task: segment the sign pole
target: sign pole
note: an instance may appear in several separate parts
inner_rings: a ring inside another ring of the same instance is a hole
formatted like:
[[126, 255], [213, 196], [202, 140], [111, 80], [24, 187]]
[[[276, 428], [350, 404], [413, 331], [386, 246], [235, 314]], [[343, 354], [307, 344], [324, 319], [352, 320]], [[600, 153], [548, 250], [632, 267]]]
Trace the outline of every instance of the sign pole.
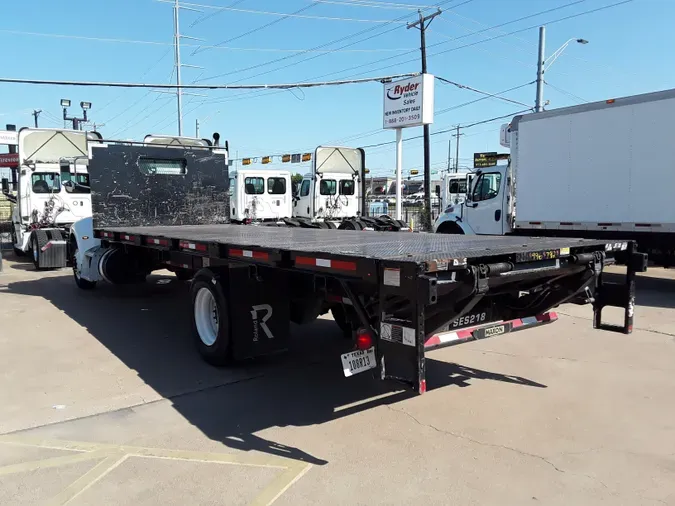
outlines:
[[402, 220], [402, 128], [396, 128], [396, 220]]

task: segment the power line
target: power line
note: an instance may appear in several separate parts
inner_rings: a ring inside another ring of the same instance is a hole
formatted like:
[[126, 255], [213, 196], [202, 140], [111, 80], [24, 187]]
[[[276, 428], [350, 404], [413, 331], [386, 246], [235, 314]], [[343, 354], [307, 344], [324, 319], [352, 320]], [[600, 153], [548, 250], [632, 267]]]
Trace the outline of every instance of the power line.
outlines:
[[[217, 10], [217, 11], [201, 17], [191, 23], [189, 27], [192, 28], [198, 24], [199, 24], [209, 19], [223, 11], [223, 9], [222, 9]], [[243, 3], [246, 0], [236, 0], [226, 7], [234, 7], [239, 4]]]
[[[219, 11], [227, 11], [254, 14], [280, 16], [284, 18], [294, 18], [309, 19], [324, 20], [348, 22], [375, 23], [389, 23], [389, 20], [382, 20], [355, 18], [336, 17], [328, 16], [317, 16], [292, 13], [291, 14], [285, 13], [247, 9], [243, 9], [228, 7], [221, 7], [210, 5], [182, 2], [181, 5], [189, 7], [200, 8], [206, 8], [215, 9]], [[161, 2], [165, 0], [157, 0]]]
[[529, 105], [518, 101], [499, 96], [499, 94], [491, 94], [466, 85], [463, 85], [449, 80], [439, 76], [435, 76], [435, 78], [443, 82], [457, 87], [461, 89], [467, 89], [475, 92], [481, 94], [486, 95], [487, 98], [494, 98], [505, 101], [511, 103], [528, 107]]
[[[539, 28], [540, 25], [548, 25], [593, 13], [628, 3], [634, 0], [624, 0], [618, 2], [564, 17], [540, 23], [524, 28], [467, 44], [429, 54], [428, 56], [432, 57], [466, 48], [515, 34]], [[370, 71], [378, 71], [408, 63], [418, 61], [414, 58], [401, 62], [369, 70]], [[347, 69], [345, 71], [372, 65], [379, 62], [402, 57], [407, 53], [403, 54], [379, 60]], [[558, 9], [581, 2], [586, 0], [576, 0], [578, 1], [556, 8]], [[353, 74], [347, 77], [355, 77], [364, 73]], [[501, 24], [495, 26], [503, 26], [518, 20]], [[462, 38], [473, 34], [468, 34], [457, 38]], [[331, 74], [338, 74], [344, 72], [340, 71]], [[447, 42], [433, 44], [436, 46]], [[549, 9], [547, 12], [556, 9]], [[489, 29], [479, 31], [482, 32]]]
[[357, 7], [376, 8], [394, 10], [394, 9], [405, 10], [411, 10], [415, 11], [419, 9], [428, 9], [435, 8], [435, 6], [429, 5], [405, 4], [389, 2], [379, 2], [372, 0], [362, 1], [364, 0], [316, 0], [321, 3]]
[[[516, 112], [476, 122], [466, 125], [459, 127], [464, 129], [502, 119], [511, 117], [531, 111], [531, 109], [527, 109]], [[378, 147], [393, 144], [397, 141], [388, 141], [381, 143], [363, 146], [360, 146], [364, 149]], [[449, 132], [456, 129], [458, 127], [456, 126], [450, 128], [433, 132], [429, 135], [438, 135]], [[403, 140], [404, 142], [423, 138], [420, 134], [419, 136], [410, 137]]]
[[[233, 51], [258, 52], [342, 52], [346, 53], [371, 52], [393, 52], [410, 51], [410, 48], [372, 48], [344, 50], [315, 50], [299, 48], [257, 48], [207, 45], [189, 44], [181, 43], [181, 47], [206, 48]], [[173, 43], [171, 42], [100, 37], [66, 34], [46, 33], [40, 32], [9, 30], [0, 29], [0, 33], [6, 33], [18, 35], [38, 36], [45, 37], [70, 39], [112, 43], [122, 43], [158, 46], [168, 46], [173, 47]]]
[[[510, 118], [522, 113], [530, 112], [532, 109], [527, 109], [508, 114], [471, 123], [460, 127], [462, 129], [470, 128], [479, 125], [495, 121], [506, 118]], [[382, 142], [382, 143], [360, 146], [361, 148], [366, 149], [374, 148], [394, 144], [397, 142], [395, 141]], [[432, 136], [441, 134], [456, 130], [457, 126], [452, 126], [454, 127], [430, 133]], [[418, 136], [410, 137], [402, 140], [405, 142], [424, 138], [420, 135]], [[278, 157], [287, 153], [287, 152], [278, 154], [270, 155], [267, 156]], [[239, 161], [244, 158], [237, 158], [232, 161]], [[251, 157], [243, 157], [247, 159]], [[297, 151], [303, 151], [302, 149]]]
[[[251, 34], [258, 32], [283, 21], [289, 17], [287, 16], [272, 21], [238, 35], [230, 38], [215, 45], [214, 47], [218, 47]], [[319, 3], [315, 1], [307, 6], [301, 8], [290, 14], [298, 14], [314, 7]], [[191, 56], [195, 56], [197, 54], [206, 50], [206, 49], [197, 48], [192, 52]]]
[[[316, 46], [293, 55], [286, 56], [244, 68], [231, 71], [202, 79], [202, 81], [206, 81], [247, 71], [287, 60], [306, 53], [310, 51], [320, 50], [337, 43], [345, 41], [378, 29], [381, 27], [371, 27], [349, 35], [344, 36]], [[342, 46], [336, 49], [344, 49], [373, 38], [381, 36], [394, 30], [399, 28], [398, 26], [380, 33]], [[322, 56], [323, 54], [310, 57], [291, 64], [294, 65]], [[391, 20], [392, 23], [400, 21], [410, 16], [409, 14]], [[277, 68], [267, 72], [248, 77], [258, 77], [267, 73], [273, 72], [280, 69]], [[324, 54], [331, 52], [327, 51]], [[285, 68], [291, 65], [286, 65]]]
[[589, 101], [581, 97], [551, 84], [546, 81], [546, 85], [557, 91], [570, 97], [576, 100], [580, 103], [586, 103]]
[[[584, 2], [585, 0], [575, 0], [575, 1], [553, 8], [545, 10], [509, 21], [487, 28], [459, 36], [453, 39], [428, 45], [429, 48], [447, 44], [453, 40], [458, 40], [482, 33], [486, 31], [511, 24], [533, 17], [552, 12], [558, 10]], [[348, 71], [370, 66], [387, 61], [400, 58], [410, 54], [416, 53], [418, 49], [414, 49], [402, 54], [376, 60], [337, 71], [324, 75], [326, 76], [340, 74]], [[418, 57], [404, 61], [380, 68], [388, 68], [412, 62], [418, 61]], [[452, 6], [453, 10], [473, 0], [468, 0], [457, 5]], [[428, 56], [434, 56], [441, 53], [433, 53]], [[486, 39], [477, 43], [488, 41], [493, 39]], [[469, 45], [456, 48], [450, 50], [460, 49]], [[478, 44], [474, 42], [472, 45]]]
[[45, 80], [12, 78], [0, 78], [0, 82], [19, 84], [50, 85], [69, 86], [92, 87], [142, 88], [173, 89], [198, 89], [215, 90], [238, 89], [281, 89], [306, 88], [324, 86], [331, 86], [362, 83], [375, 81], [382, 82], [386, 82], [395, 79], [407, 77], [413, 77], [419, 75], [418, 73], [407, 73], [405, 74], [400, 74], [359, 79], [316, 82], [307, 82], [276, 84], [257, 84], [241, 85], [219, 84], [212, 85], [192, 84], [162, 84], [86, 81]]

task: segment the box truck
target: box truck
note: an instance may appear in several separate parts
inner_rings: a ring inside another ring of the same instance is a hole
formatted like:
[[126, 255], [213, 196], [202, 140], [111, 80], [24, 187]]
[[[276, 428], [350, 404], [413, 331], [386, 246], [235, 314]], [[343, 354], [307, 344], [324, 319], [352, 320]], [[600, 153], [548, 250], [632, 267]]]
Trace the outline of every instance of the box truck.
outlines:
[[672, 123], [675, 116], [675, 89], [593, 103], [515, 117], [502, 134], [501, 144], [511, 148], [508, 164], [481, 169], [474, 179], [463, 205], [450, 205], [435, 223], [435, 231], [442, 233], [545, 236], [595, 238], [609, 241], [633, 240], [656, 264], [672, 266], [675, 256], [675, 206], [672, 201], [675, 174], [668, 157], [663, 158], [663, 151], [671, 142]]

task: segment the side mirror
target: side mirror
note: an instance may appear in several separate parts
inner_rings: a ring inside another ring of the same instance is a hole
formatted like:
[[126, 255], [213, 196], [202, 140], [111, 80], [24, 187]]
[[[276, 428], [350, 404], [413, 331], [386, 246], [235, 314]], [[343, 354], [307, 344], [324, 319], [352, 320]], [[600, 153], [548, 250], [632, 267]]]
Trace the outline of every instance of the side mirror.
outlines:
[[9, 194], [9, 182], [7, 178], [2, 178], [2, 193], [6, 195]]

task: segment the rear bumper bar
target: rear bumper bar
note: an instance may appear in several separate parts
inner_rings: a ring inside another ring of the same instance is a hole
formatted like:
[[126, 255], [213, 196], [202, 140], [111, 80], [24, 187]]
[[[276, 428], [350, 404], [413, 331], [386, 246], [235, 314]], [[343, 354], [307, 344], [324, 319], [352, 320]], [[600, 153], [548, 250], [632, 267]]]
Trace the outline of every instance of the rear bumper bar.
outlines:
[[426, 340], [424, 346], [426, 351], [457, 345], [472, 341], [484, 339], [543, 325], [556, 321], [558, 317], [557, 313], [553, 312], [548, 312], [536, 316], [517, 319], [506, 321], [497, 321], [477, 326], [465, 328], [453, 331], [441, 332], [433, 335]]

